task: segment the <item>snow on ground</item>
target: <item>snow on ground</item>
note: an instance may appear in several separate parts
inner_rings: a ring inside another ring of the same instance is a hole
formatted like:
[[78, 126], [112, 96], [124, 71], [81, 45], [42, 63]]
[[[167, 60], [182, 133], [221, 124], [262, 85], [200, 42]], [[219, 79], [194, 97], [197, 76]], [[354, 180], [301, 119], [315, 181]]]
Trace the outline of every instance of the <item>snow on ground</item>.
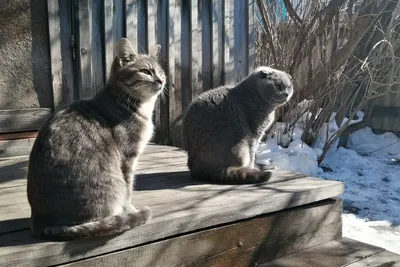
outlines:
[[277, 139], [283, 135], [275, 134], [282, 131], [283, 125], [278, 123], [275, 133], [270, 135], [266, 142], [259, 146], [257, 154], [257, 163], [262, 164], [273, 165], [279, 168], [303, 173], [328, 179], [344, 181], [345, 185], [344, 201], [343, 230], [344, 236], [367, 243], [379, 246], [393, 252], [400, 254], [400, 138], [391, 133], [386, 133], [382, 135], [375, 135], [370, 128], [364, 128], [354, 133], [349, 137], [347, 149], [342, 147], [338, 148], [334, 147], [329, 151], [321, 166], [328, 171], [324, 171], [317, 165], [317, 158], [321, 154], [326, 135], [331, 136], [337, 129], [336, 123], [330, 123], [328, 130], [324, 128], [312, 147], [302, 143], [300, 139], [302, 132], [302, 125], [298, 124], [294, 129], [292, 140], [287, 148], [279, 147]]

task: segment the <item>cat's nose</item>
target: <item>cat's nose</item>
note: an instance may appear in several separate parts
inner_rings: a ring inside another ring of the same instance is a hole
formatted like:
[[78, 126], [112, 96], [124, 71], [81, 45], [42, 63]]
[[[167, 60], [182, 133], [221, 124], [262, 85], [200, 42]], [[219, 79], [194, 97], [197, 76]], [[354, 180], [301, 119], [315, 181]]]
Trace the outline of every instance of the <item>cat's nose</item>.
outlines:
[[162, 84], [162, 83], [161, 79], [157, 79], [155, 80], [157, 84], [158, 82], [161, 86]]
[[282, 95], [286, 97], [284, 98], [288, 98], [289, 97], [289, 93], [285, 92], [282, 92]]

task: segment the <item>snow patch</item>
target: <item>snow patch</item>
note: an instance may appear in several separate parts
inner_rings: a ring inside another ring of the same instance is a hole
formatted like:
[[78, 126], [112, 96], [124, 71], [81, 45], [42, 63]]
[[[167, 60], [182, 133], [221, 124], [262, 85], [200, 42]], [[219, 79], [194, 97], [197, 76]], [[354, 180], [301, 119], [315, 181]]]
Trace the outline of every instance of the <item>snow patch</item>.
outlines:
[[[330, 149], [321, 165], [330, 171], [325, 172], [317, 165], [317, 160], [321, 153], [326, 140], [335, 134], [338, 128], [333, 115], [330, 121], [322, 127], [312, 147], [301, 142], [304, 126], [302, 120], [294, 126], [292, 139], [285, 131], [284, 123], [278, 123], [269, 135], [266, 143], [260, 144], [255, 158], [258, 164], [272, 165], [278, 168], [334, 180], [341, 180], [345, 182], [343, 225], [344, 236], [367, 243], [379, 246], [395, 253], [400, 253], [400, 138], [390, 132], [380, 135], [374, 134], [370, 128], [365, 128], [358, 131], [349, 136], [348, 148], [337, 148], [337, 143]], [[305, 110], [306, 102], [298, 108], [297, 112], [302, 112], [305, 120], [311, 116]], [[360, 112], [357, 119], [350, 122], [350, 124], [360, 122], [364, 114]], [[277, 144], [284, 144], [284, 148]]]

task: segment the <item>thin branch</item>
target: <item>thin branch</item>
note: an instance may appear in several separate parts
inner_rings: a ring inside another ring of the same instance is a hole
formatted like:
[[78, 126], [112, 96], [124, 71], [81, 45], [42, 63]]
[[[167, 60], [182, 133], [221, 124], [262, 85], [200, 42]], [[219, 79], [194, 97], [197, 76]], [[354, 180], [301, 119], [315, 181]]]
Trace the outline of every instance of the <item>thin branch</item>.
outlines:
[[284, 3], [289, 15], [293, 20], [296, 24], [297, 26], [301, 26], [303, 23], [302, 19], [299, 16], [294, 9], [290, 1], [288, 0], [283, 0]]

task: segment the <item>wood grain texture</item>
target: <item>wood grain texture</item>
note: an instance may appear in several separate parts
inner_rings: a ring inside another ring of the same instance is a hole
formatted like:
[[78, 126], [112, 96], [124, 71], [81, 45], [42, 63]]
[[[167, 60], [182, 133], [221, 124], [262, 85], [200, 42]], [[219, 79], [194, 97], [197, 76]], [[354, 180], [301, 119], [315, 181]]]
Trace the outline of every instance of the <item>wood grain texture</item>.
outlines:
[[75, 72], [76, 68], [76, 41], [77, 36], [75, 26], [74, 28], [73, 4], [72, 0], [65, 1], [59, 0], [60, 30], [61, 46], [62, 68], [62, 104], [65, 105], [72, 103], [76, 98], [76, 76]]
[[[341, 237], [341, 216], [342, 202], [326, 200], [316, 204], [312, 204], [290, 210], [249, 219], [244, 221], [210, 229], [130, 249], [64, 265], [69, 267], [110, 266], [131, 266], [132, 262], [137, 266], [246, 266], [253, 266], [273, 259], [277, 257], [299, 251], [313, 245]], [[241, 263], [238, 265], [238, 258]]]
[[[180, 70], [181, 84], [180, 82], [181, 90], [181, 111], [183, 115], [191, 100], [192, 89], [191, 85], [192, 79], [191, 75], [192, 71], [192, 52], [191, 41], [192, 35], [191, 28], [193, 27], [191, 19], [192, 13], [191, 6], [193, 2], [196, 2], [196, 8], [197, 6], [197, 1], [192, 0], [188, 1], [181, 1], [180, 14], [181, 12], [180, 33]], [[197, 14], [195, 16], [197, 19]]]
[[224, 74], [224, 38], [225, 34], [224, 29], [224, 1], [218, 0], [212, 0], [212, 46], [213, 52], [212, 50], [213, 76], [213, 87], [217, 87], [223, 84]]
[[78, 88], [79, 94], [79, 99], [90, 99], [94, 94], [92, 86], [92, 82], [94, 78], [92, 74], [92, 55], [91, 50], [92, 39], [91, 41], [92, 31], [91, 23], [92, 19], [92, 1], [88, 0], [84, 0], [82, 1], [78, 1], [79, 17], [79, 53], [76, 55], [80, 58], [79, 65], [80, 80]]
[[347, 267], [366, 267], [364, 266], [373, 267], [400, 267], [400, 255], [387, 251], [382, 251], [380, 252], [372, 255], [361, 260], [355, 262], [351, 264], [347, 265]]
[[198, 39], [196, 40], [197, 44], [192, 43], [194, 55], [197, 55], [199, 59], [196, 68], [192, 68], [199, 70], [195, 73], [198, 81], [197, 86], [193, 88], [192, 93], [192, 97], [193, 99], [202, 92], [213, 88], [213, 61], [212, 56], [213, 52], [212, 47], [213, 38], [212, 15], [212, 1], [202, 1], [201, 3], [198, 15]]
[[28, 108], [24, 109], [0, 110], [0, 133], [4, 133], [24, 131], [28, 131], [39, 130], [42, 126], [52, 114], [52, 110], [48, 108]]
[[131, 43], [133, 47], [137, 52], [138, 50], [138, 0], [126, 0], [126, 14], [125, 12], [126, 20], [126, 37]]
[[103, 41], [103, 26], [101, 26], [102, 7], [102, 3], [98, 1], [83, 0], [78, 2], [79, 24], [79, 55], [79, 72], [80, 74], [78, 90], [79, 99], [91, 99], [105, 84], [103, 53], [103, 49], [102, 45]]
[[148, 51], [148, 9], [147, 0], [138, 0], [138, 7], [137, 20], [138, 18], [137, 25], [138, 31], [137, 35], [138, 45], [138, 53], [147, 53]]
[[299, 253], [275, 260], [266, 264], [260, 265], [260, 267], [307, 267], [311, 266], [320, 267], [367, 267], [400, 266], [400, 255], [389, 252], [381, 248], [360, 242], [347, 238], [342, 238], [344, 239], [332, 241], [315, 247], [310, 248]]
[[132, 203], [138, 207], [146, 205], [151, 207], [155, 217], [151, 222], [115, 237], [100, 238], [68, 242], [44, 242], [31, 237], [30, 230], [23, 230], [28, 227], [30, 212], [26, 197], [26, 182], [23, 177], [26, 170], [26, 158], [14, 159], [0, 161], [0, 183], [6, 185], [0, 188], [0, 232], [2, 237], [0, 241], [0, 266], [42, 266], [60, 264], [108, 253], [165, 238], [223, 224], [228, 223], [307, 204], [337, 196], [343, 193], [343, 183], [318, 179], [283, 171], [274, 171], [273, 178], [269, 183], [258, 185], [225, 185], [205, 184], [193, 181], [189, 176], [186, 165], [186, 154], [177, 148], [153, 145], [149, 145], [140, 160], [137, 172], [136, 190], [133, 195]]
[[0, 141], [7, 140], [25, 139], [28, 138], [36, 138], [38, 132], [36, 131], [31, 131], [29, 132], [24, 132], [8, 133], [0, 134]]
[[248, 43], [249, 39], [248, 20], [248, 10], [249, 6], [247, 1], [239, 0], [235, 0], [234, 3], [234, 74], [234, 78], [233, 80], [236, 84], [246, 77], [248, 73]]
[[168, 9], [169, 11], [169, 18], [168, 22], [169, 28], [169, 70], [168, 77], [169, 111], [169, 118], [170, 136], [173, 146], [182, 147], [181, 126], [182, 128], [182, 91], [181, 68], [182, 61], [181, 52], [181, 25], [182, 27], [181, 19], [182, 5], [181, 0], [170, 0]]
[[248, 47], [247, 51], [248, 55], [247, 54], [248, 60], [248, 74], [249, 74], [254, 71], [255, 67], [255, 57], [256, 53], [255, 48], [255, 44], [256, 18], [255, 20], [256, 15], [255, 10], [256, 12], [255, 1], [256, 0], [249, 0], [248, 3]]
[[[203, 74], [205, 69], [210, 70], [207, 62], [203, 62], [203, 54], [206, 53], [208, 48], [203, 46], [205, 38], [203, 33], [204, 29], [202, 21], [204, 21], [204, 16], [209, 12], [207, 9], [207, 3], [210, 1], [205, 1], [191, 0], [190, 12], [191, 16], [191, 42], [190, 46], [191, 56], [191, 81], [190, 85], [191, 91], [190, 101], [187, 106], [203, 91], [203, 84], [207, 83], [207, 79]], [[183, 111], [187, 110], [185, 108]]]
[[[168, 0], [159, 0], [157, 4], [157, 14], [156, 23], [157, 41], [161, 46], [159, 61], [169, 80], [169, 64], [168, 58], [169, 44], [168, 5]], [[167, 85], [157, 102], [155, 110], [155, 123], [156, 129], [154, 138], [156, 142], [160, 144], [167, 145], [171, 144], [170, 140], [169, 131], [169, 108], [168, 87]]]
[[50, 54], [51, 62], [50, 64], [52, 81], [53, 101], [53, 106], [56, 111], [62, 104], [63, 102], [62, 96], [63, 96], [62, 92], [63, 88], [62, 65], [61, 40], [60, 19], [59, 5], [59, 1], [51, 0], [47, 0], [47, 7], [49, 15], [48, 18], [49, 31], [50, 47]]
[[224, 40], [224, 58], [225, 62], [224, 67], [224, 84], [235, 84], [234, 69], [234, 32], [235, 34], [234, 27], [234, 1], [228, 0], [224, 0], [224, 29], [225, 33]]
[[[117, 8], [120, 7], [121, 3], [115, 3], [115, 0], [105, 0], [104, 3], [103, 13], [104, 19], [104, 42], [105, 50], [104, 48], [105, 66], [105, 76], [108, 80], [110, 73], [112, 64], [115, 57], [115, 48], [118, 41], [122, 36], [122, 31], [120, 36], [118, 39], [116, 32], [117, 23], [118, 15]], [[118, 27], [121, 28], [122, 24]], [[118, 11], [121, 9], [119, 8]]]
[[28, 155], [30, 152], [34, 143], [35, 139], [36, 138], [26, 138], [28, 139], [7, 140], [0, 141], [0, 158], [19, 156]]

